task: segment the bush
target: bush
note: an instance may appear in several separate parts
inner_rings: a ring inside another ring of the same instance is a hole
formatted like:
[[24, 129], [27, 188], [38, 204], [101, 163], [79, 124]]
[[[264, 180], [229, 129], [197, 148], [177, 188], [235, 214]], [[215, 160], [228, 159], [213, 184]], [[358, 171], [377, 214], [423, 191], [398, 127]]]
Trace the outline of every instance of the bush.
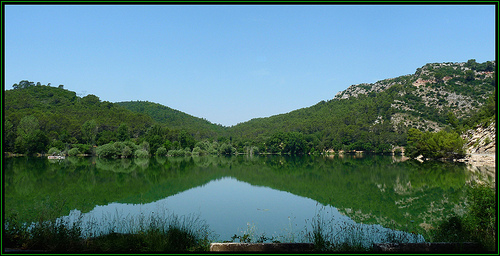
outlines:
[[79, 154], [80, 154], [80, 152], [78, 148], [73, 148], [69, 150], [68, 153], [69, 156], [75, 156]]
[[132, 150], [129, 146], [124, 146], [124, 148], [122, 150], [122, 157], [129, 157], [131, 156], [133, 151]]
[[139, 149], [134, 152], [135, 157], [142, 158], [148, 158], [149, 156], [149, 152], [143, 149]]
[[408, 141], [407, 152], [409, 157], [416, 157], [421, 154], [426, 158], [437, 159], [442, 158], [446, 158], [450, 159], [454, 158], [458, 159], [466, 156], [464, 146], [465, 142], [457, 133], [453, 132], [449, 133], [443, 130], [436, 133], [430, 132], [422, 132], [414, 128], [408, 129]]
[[179, 150], [169, 150], [167, 154], [169, 156], [186, 156], [186, 154], [185, 150], [181, 149], [177, 149]]
[[198, 156], [199, 155], [205, 155], [206, 153], [207, 152], [199, 147], [195, 147], [194, 149], [193, 147], [192, 155]]
[[62, 152], [60, 150], [54, 147], [53, 147], [49, 149], [48, 154], [51, 155], [58, 155]]
[[99, 157], [103, 157], [107, 158], [112, 157], [117, 157], [118, 155], [118, 153], [115, 147], [112, 143], [110, 143], [97, 147], [96, 149], [96, 153]]
[[168, 152], [166, 148], [164, 147], [159, 147], [156, 152], [156, 155], [159, 156], [163, 156], [167, 155]]
[[87, 154], [91, 154], [91, 147], [92, 149], [91, 145], [85, 144], [73, 144], [73, 147], [79, 148], [77, 149], [82, 153]]
[[236, 153], [236, 149], [230, 144], [223, 143], [219, 148], [219, 154], [228, 155], [234, 154]]
[[129, 147], [132, 151], [134, 151], [140, 148], [137, 145], [131, 141], [126, 141], [122, 143], [124, 144], [124, 145]]

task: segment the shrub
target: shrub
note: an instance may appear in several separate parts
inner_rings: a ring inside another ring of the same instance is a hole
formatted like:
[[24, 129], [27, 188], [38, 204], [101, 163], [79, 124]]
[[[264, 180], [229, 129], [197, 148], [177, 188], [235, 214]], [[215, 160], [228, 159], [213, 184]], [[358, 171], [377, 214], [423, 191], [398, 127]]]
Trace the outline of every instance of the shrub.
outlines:
[[234, 154], [236, 153], [236, 149], [230, 144], [223, 143], [219, 148], [219, 154], [228, 155]]
[[122, 150], [122, 157], [129, 157], [131, 156], [133, 151], [132, 150], [129, 146], [124, 146], [124, 148]]
[[129, 147], [132, 151], [132, 152], [138, 149], [139, 149], [139, 147], [131, 141], [127, 141], [123, 142], [124, 145]]
[[185, 150], [181, 149], [177, 149], [179, 150], [169, 150], [167, 154], [169, 156], [186, 156], [186, 154]]
[[78, 148], [73, 148], [69, 150], [68, 153], [69, 156], [75, 156], [79, 154], [80, 154], [80, 152]]
[[62, 152], [60, 150], [54, 147], [53, 147], [49, 149], [48, 154], [51, 155], [58, 155]]
[[192, 155], [197, 155], [195, 156], [201, 155], [205, 155], [206, 153], [207, 152], [199, 147], [195, 147], [194, 149], [193, 147]]
[[73, 144], [73, 148], [74, 147], [78, 148], [80, 152], [86, 154], [90, 154], [91, 152], [91, 147], [92, 149], [91, 145], [85, 144]]
[[159, 156], [163, 156], [167, 155], [168, 152], [166, 148], [164, 147], [159, 147], [156, 152], [156, 155]]
[[112, 143], [108, 144], [107, 144], [97, 147], [96, 150], [96, 154], [100, 157], [107, 157], [105, 158], [112, 157], [117, 157], [118, 153], [116, 149]]
[[139, 149], [134, 152], [135, 157], [141, 158], [145, 158], [149, 157], [149, 152], [143, 149]]

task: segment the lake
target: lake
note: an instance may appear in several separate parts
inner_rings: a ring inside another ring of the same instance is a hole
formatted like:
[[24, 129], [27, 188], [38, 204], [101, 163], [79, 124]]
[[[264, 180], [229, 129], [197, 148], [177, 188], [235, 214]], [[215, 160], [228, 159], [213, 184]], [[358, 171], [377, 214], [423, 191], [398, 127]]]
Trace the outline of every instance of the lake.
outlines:
[[209, 156], [178, 158], [122, 159], [108, 159], [72, 157], [61, 160], [25, 157], [3, 159], [5, 215], [16, 213], [19, 219], [29, 223], [36, 220], [40, 213], [69, 221], [81, 220], [94, 223], [93, 227], [85, 229], [89, 235], [101, 232], [131, 232], [151, 216], [179, 216], [186, 219], [194, 219], [206, 223], [213, 232], [217, 241], [230, 241], [232, 236], [248, 234], [257, 237], [261, 235], [276, 238], [283, 242], [304, 242], [306, 234], [318, 220], [327, 225], [328, 232], [337, 234], [337, 240], [348, 240], [353, 231], [367, 242], [384, 242], [388, 234], [407, 238], [409, 242], [423, 242], [427, 231], [452, 213], [460, 213], [464, 207], [465, 185], [472, 180], [494, 181], [494, 176], [488, 174], [490, 170], [471, 171], [466, 164], [434, 162], [401, 161], [401, 157], [374, 155], [363, 156], [347, 155], [336, 157], [311, 156], [241, 156], [223, 157]]

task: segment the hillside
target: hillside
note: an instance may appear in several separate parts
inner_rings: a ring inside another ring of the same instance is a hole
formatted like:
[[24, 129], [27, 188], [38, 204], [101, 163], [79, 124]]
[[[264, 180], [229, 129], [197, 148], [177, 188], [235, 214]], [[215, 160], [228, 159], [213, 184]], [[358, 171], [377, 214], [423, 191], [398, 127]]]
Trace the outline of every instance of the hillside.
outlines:
[[[393, 86], [401, 85], [400, 99], [396, 99], [391, 103], [391, 107], [397, 110], [397, 114], [392, 116], [391, 121], [395, 125], [404, 119], [405, 125], [410, 125], [418, 128], [440, 130], [448, 123], [444, 122], [442, 113], [452, 112], [458, 118], [467, 117], [481, 106], [495, 89], [495, 74], [496, 62], [488, 62], [479, 64], [471, 60], [466, 63], [431, 63], [419, 68], [414, 74], [380, 81], [373, 84], [363, 84], [353, 85], [336, 95], [334, 99], [338, 100], [356, 97], [361, 94], [367, 94], [381, 92]], [[420, 121], [417, 117], [424, 117]], [[437, 111], [437, 115], [432, 113]]]
[[99, 146], [112, 142], [130, 140], [137, 144], [147, 141], [151, 147], [145, 147], [153, 153], [162, 146], [164, 151], [199, 147], [200, 153], [211, 148], [211, 152], [259, 152], [301, 154], [331, 150], [360, 150], [376, 152], [389, 152], [396, 146], [405, 146], [407, 142], [407, 131], [411, 128], [427, 131], [451, 130], [464, 131], [474, 126], [485, 117], [489, 117], [496, 107], [496, 98], [491, 97], [496, 89], [496, 62], [478, 63], [471, 59], [467, 63], [431, 63], [417, 69], [414, 74], [382, 80], [375, 83], [352, 85], [328, 101], [322, 101], [312, 106], [265, 118], [258, 118], [230, 127], [224, 127], [156, 103], [139, 101], [113, 103], [100, 100], [95, 94], [79, 98], [75, 92], [23, 80], [11, 90], [4, 91], [4, 152], [45, 152], [53, 146], [63, 150], [78, 146], [82, 153], [91, 151], [92, 146]]
[[[60, 150], [67, 150], [74, 147], [79, 148], [81, 153], [92, 153], [92, 147], [106, 144], [110, 142], [122, 141], [132, 139], [136, 144], [152, 138], [158, 130], [158, 125], [162, 126], [161, 144], [178, 141], [182, 139], [191, 141], [209, 136], [215, 136], [218, 126], [212, 125], [206, 121], [153, 103], [140, 103], [136, 104], [148, 109], [158, 109], [158, 116], [152, 112], [140, 113], [128, 109], [118, 104], [100, 100], [97, 96], [91, 94], [81, 98], [74, 92], [58, 87], [53, 87], [23, 80], [19, 84], [15, 84], [13, 89], [4, 91], [3, 112], [2, 112], [5, 122], [3, 127], [4, 137], [3, 151], [19, 153], [34, 152], [46, 152], [54, 146]], [[88, 132], [84, 127], [96, 126]], [[169, 115], [173, 117], [171, 122], [167, 119]]]
[[496, 62], [476, 63], [474, 59], [464, 63], [431, 63], [417, 69], [414, 74], [387, 79], [371, 84], [363, 84], [353, 85], [338, 94], [331, 100], [321, 102], [313, 106], [293, 111], [289, 113], [265, 118], [254, 119], [237, 125], [230, 130], [230, 134], [234, 137], [238, 137], [244, 140], [257, 139], [259, 143], [265, 144], [276, 132], [298, 132], [310, 135], [309, 140], [315, 140], [314, 144], [319, 145], [318, 150], [326, 148], [356, 150], [384, 151], [395, 145], [404, 145], [406, 141], [406, 131], [411, 127], [427, 131], [438, 131], [450, 125], [449, 121], [454, 119], [458, 122], [472, 115], [485, 103], [496, 87]]
[[205, 119], [195, 117], [185, 113], [160, 104], [146, 101], [130, 101], [128, 102], [117, 102], [116, 104], [134, 112], [141, 113], [149, 116], [156, 122], [164, 125], [172, 129], [184, 129], [189, 131], [194, 134], [199, 134], [199, 137], [215, 137], [225, 130], [225, 127], [211, 123]]

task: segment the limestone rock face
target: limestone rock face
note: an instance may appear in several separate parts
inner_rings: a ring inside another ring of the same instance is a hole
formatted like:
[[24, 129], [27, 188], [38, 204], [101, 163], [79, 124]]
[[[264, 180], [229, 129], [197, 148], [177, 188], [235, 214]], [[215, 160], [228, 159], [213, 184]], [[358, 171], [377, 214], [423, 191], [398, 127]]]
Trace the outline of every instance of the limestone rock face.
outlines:
[[496, 150], [496, 123], [492, 122], [487, 128], [479, 126], [466, 132], [462, 136], [462, 138], [467, 141], [466, 144], [466, 151], [467, 157], [461, 161], [477, 166], [483, 166], [492, 167], [493, 170], [495, 166]]
[[496, 150], [496, 124], [497, 123], [493, 122], [486, 128], [479, 126], [474, 129], [469, 130], [462, 135], [462, 138], [467, 141], [466, 148], [467, 146], [467, 154], [495, 154]]

